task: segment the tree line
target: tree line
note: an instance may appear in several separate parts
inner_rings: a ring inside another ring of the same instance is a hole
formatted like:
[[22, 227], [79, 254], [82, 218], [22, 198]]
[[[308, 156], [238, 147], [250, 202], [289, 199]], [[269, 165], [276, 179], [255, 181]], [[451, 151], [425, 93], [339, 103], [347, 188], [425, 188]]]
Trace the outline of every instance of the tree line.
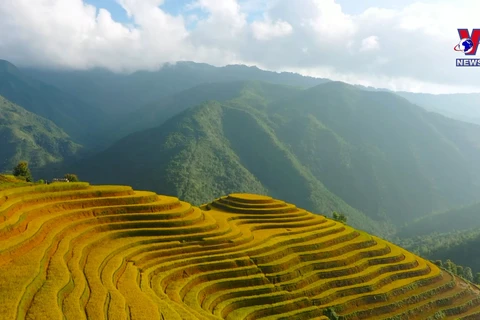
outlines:
[[447, 261], [437, 260], [433, 261], [436, 265], [466, 280], [467, 280], [476, 284], [480, 284], [480, 272], [477, 272], [475, 275], [470, 267], [466, 267], [459, 265], [455, 264], [454, 262], [449, 259], [445, 260]]

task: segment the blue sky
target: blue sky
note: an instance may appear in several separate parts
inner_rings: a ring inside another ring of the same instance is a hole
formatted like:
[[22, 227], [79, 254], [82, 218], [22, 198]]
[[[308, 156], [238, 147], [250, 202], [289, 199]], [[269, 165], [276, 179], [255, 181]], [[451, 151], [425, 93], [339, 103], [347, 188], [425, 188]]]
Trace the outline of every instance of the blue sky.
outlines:
[[[358, 14], [371, 7], [379, 7], [391, 9], [398, 9], [415, 2], [414, 0], [337, 0], [336, 2], [340, 4], [344, 12], [348, 14]], [[110, 11], [114, 20], [121, 22], [128, 22], [129, 20], [123, 8], [118, 4], [116, 0], [86, 0], [85, 2], [93, 5], [99, 8], [104, 8]], [[165, 0], [161, 8], [170, 14], [177, 15], [182, 13], [187, 4], [194, 2], [194, 0]], [[251, 2], [256, 2], [261, 3], [266, 1], [258, 0], [248, 0]], [[424, 0], [423, 3], [430, 3], [436, 0]], [[298, 2], [303, 0], [294, 0]], [[249, 17], [253, 19], [255, 17]]]
[[[128, 22], [129, 20], [123, 8], [118, 4], [116, 0], [88, 0], [84, 2], [94, 5], [98, 8], [104, 8], [108, 10], [112, 15], [113, 19], [120, 22]], [[182, 12], [182, 9], [189, 3], [193, 0], [166, 0], [162, 6], [162, 10], [163, 9], [171, 14], [176, 15]]]

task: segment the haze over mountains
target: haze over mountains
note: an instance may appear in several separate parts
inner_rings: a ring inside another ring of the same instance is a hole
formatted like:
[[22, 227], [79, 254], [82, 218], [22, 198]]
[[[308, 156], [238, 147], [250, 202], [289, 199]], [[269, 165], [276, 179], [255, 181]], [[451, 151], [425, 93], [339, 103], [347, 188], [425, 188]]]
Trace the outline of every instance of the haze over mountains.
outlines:
[[101, 110], [97, 107], [91, 106], [79, 99], [61, 90], [38, 79], [33, 78], [26, 75], [12, 64], [4, 60], [0, 60], [0, 95], [33, 113], [48, 119], [63, 129], [78, 142], [83, 143], [90, 143], [94, 140], [93, 135], [107, 119]]
[[16, 105], [0, 96], [0, 172], [9, 171], [19, 162], [23, 160], [28, 160], [33, 167], [41, 167], [51, 163], [57, 163], [73, 157], [81, 151], [81, 146], [73, 141], [66, 133], [51, 121], [28, 111]]
[[327, 79], [314, 78], [286, 72], [280, 73], [264, 71], [257, 68], [240, 65], [231, 65], [223, 67], [215, 67], [207, 64], [184, 61], [173, 64], [167, 64], [158, 71], [140, 71], [130, 74], [121, 74], [101, 69], [82, 71], [57, 71], [27, 68], [22, 70], [25, 74], [44, 81], [57, 87], [64, 91], [76, 96], [91, 104], [99, 107], [106, 112], [115, 114], [122, 113], [130, 113], [147, 104], [158, 101], [162, 98], [205, 83], [253, 80], [257, 80], [306, 88], [328, 81]]
[[[0, 94], [17, 105], [52, 121], [65, 132], [63, 138], [69, 140], [76, 151], [82, 147], [88, 153], [66, 152], [76, 156], [76, 164], [56, 164], [40, 168], [49, 161], [37, 161], [27, 153], [10, 152], [5, 157], [10, 166], [21, 154], [34, 165], [35, 172], [42, 177], [67, 171], [77, 172], [83, 179], [96, 183], [117, 183], [177, 196], [195, 204], [200, 204], [220, 195], [235, 192], [267, 193], [297, 204], [315, 212], [344, 211], [353, 225], [383, 235], [391, 235], [401, 226], [429, 214], [456, 208], [477, 202], [480, 189], [480, 126], [441, 116], [460, 113], [438, 103], [442, 96], [398, 93], [408, 100], [393, 93], [287, 73], [277, 73], [239, 65], [220, 68], [191, 62], [181, 62], [153, 72], [138, 72], [131, 74], [116, 74], [104, 70], [74, 71], [19, 69], [3, 60], [0, 75]], [[470, 104], [462, 114], [474, 115], [475, 100], [469, 95], [458, 95], [458, 100], [467, 99]]]

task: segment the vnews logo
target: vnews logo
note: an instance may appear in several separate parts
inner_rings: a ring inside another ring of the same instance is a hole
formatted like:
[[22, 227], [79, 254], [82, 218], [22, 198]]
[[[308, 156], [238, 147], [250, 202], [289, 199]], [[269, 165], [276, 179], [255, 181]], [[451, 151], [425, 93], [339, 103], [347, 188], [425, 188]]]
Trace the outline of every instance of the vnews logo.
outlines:
[[[477, 49], [479, 45], [480, 39], [480, 29], [473, 29], [471, 35], [467, 29], [458, 29], [459, 37], [460, 37], [460, 41], [454, 48], [455, 51], [463, 52], [467, 56], [472, 56], [476, 55]], [[456, 58], [456, 67], [480, 67], [480, 59], [476, 58]]]

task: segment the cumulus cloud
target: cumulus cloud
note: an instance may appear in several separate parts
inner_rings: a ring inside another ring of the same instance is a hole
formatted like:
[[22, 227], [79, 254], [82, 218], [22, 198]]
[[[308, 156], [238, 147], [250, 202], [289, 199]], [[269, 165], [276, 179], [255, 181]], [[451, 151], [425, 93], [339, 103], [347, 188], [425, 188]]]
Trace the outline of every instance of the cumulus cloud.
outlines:
[[258, 40], [268, 40], [273, 38], [285, 36], [291, 34], [293, 29], [291, 25], [287, 22], [280, 20], [274, 22], [267, 18], [266, 17], [265, 21], [254, 21], [251, 26], [254, 38]]
[[369, 37], [362, 39], [360, 51], [369, 51], [376, 50], [380, 48], [378, 36], [369, 36]]
[[476, 85], [479, 75], [477, 68], [455, 68], [455, 58], [464, 56], [452, 50], [458, 39], [457, 27], [479, 28], [477, 14], [480, 9], [480, 1], [470, 0], [416, 2], [397, 9], [372, 7], [358, 14], [348, 14], [335, 0], [304, 0], [300, 1], [282, 0], [193, 0], [177, 16], [164, 10], [164, 0], [116, 0], [130, 16], [131, 23], [116, 22], [107, 10], [99, 9], [80, 0], [56, 0], [42, 1], [20, 0], [0, 0], [0, 57], [20, 65], [85, 69], [95, 67], [103, 67], [116, 71], [133, 71], [141, 69], [156, 69], [166, 62], [189, 60], [214, 64], [245, 63], [276, 71], [286, 70], [355, 83], [406, 90], [424, 90], [429, 92], [480, 91], [480, 86]]
[[98, 10], [80, 0], [54, 0], [50, 1], [10, 0], [0, 2], [0, 50], [3, 58], [22, 65], [76, 68], [104, 67], [117, 71], [159, 67], [162, 62], [174, 60], [185, 55], [188, 48], [184, 41], [188, 34], [182, 18], [169, 15], [156, 6], [162, 2], [157, 0], [123, 0], [119, 2], [132, 17], [137, 27], [124, 25], [113, 20], [109, 12], [103, 9]]

